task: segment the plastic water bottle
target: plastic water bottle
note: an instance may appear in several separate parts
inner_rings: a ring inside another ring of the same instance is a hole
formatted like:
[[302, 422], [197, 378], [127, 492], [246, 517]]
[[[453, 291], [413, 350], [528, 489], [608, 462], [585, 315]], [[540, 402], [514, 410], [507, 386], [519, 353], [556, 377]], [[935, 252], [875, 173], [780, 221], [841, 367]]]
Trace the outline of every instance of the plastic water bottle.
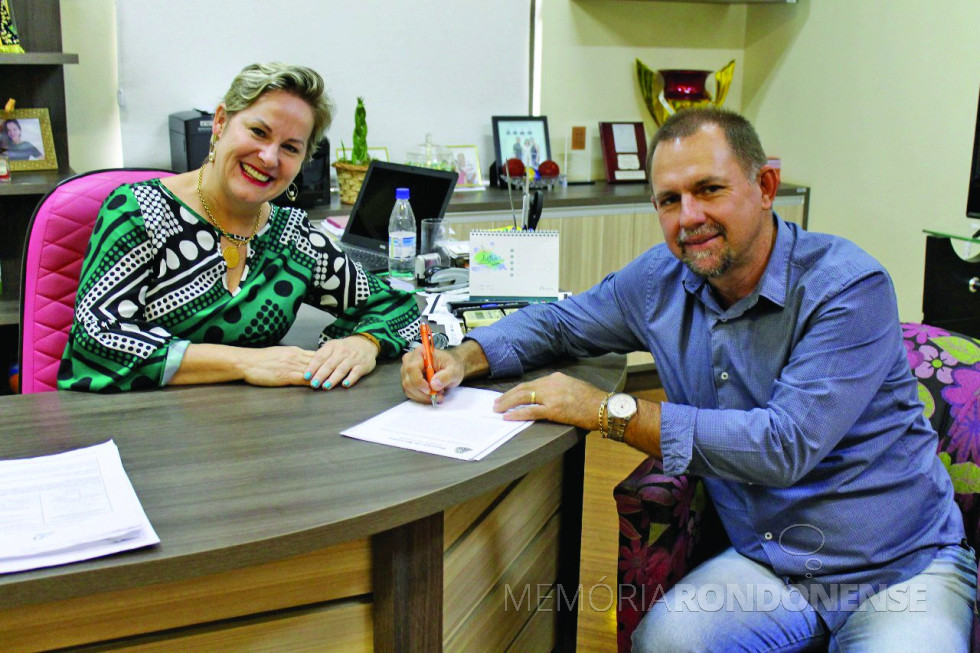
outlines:
[[389, 234], [388, 263], [390, 277], [408, 278], [413, 276], [416, 251], [416, 223], [414, 214], [409, 201], [409, 188], [396, 188], [396, 201], [391, 214], [388, 227]]

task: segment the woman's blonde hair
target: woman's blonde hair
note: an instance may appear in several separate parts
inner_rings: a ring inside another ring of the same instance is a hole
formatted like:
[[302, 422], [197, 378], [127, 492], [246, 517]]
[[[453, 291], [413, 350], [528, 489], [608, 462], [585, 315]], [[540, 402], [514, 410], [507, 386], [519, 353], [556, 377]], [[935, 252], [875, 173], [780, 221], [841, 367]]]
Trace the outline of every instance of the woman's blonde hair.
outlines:
[[236, 76], [222, 100], [229, 118], [249, 107], [264, 94], [271, 91], [280, 90], [292, 93], [309, 104], [314, 113], [314, 125], [307, 145], [306, 160], [310, 160], [332, 119], [334, 107], [325, 90], [323, 79], [316, 71], [306, 67], [274, 62], [262, 64], [258, 63], [247, 66]]

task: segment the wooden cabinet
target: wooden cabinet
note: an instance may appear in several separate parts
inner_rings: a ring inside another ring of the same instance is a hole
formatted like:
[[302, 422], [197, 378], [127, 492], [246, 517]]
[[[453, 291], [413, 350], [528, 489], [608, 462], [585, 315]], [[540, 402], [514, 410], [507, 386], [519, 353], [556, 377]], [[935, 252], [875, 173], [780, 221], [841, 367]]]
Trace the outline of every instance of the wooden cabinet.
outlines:
[[59, 170], [14, 172], [10, 183], [0, 183], [0, 278], [2, 285], [0, 296], [0, 394], [9, 392], [6, 381], [8, 368], [17, 358], [19, 312], [19, 298], [24, 240], [29, 221], [34, 209], [41, 197], [59, 182], [72, 174], [69, 164], [64, 77], [64, 65], [78, 63], [78, 55], [62, 53], [60, 14], [60, 0], [9, 0], [26, 54], [0, 54], [1, 104], [9, 98], [15, 99], [19, 109], [44, 108], [49, 112]]

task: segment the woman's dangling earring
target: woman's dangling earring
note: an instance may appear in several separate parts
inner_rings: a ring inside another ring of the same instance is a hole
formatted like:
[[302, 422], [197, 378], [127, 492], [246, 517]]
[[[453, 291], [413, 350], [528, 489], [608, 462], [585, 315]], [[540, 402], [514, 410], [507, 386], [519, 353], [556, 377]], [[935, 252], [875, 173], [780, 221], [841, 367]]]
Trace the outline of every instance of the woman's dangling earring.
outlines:
[[213, 163], [215, 159], [215, 151], [216, 145], [218, 138], [216, 134], [213, 134], [211, 138], [210, 144], [210, 148], [208, 156], [208, 162]]
[[291, 201], [295, 201], [298, 196], [299, 189], [294, 182], [288, 186], [286, 190], [286, 194], [287, 198]]

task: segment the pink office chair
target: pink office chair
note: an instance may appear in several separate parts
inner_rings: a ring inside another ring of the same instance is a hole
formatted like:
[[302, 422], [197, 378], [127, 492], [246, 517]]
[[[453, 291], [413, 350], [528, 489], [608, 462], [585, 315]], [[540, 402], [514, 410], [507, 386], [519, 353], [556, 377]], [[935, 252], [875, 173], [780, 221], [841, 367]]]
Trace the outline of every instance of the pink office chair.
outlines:
[[35, 210], [27, 231], [23, 261], [20, 331], [20, 386], [23, 394], [57, 390], [57, 373], [73, 319], [75, 299], [84, 255], [102, 203], [113, 190], [123, 184], [173, 175], [167, 170], [126, 168], [88, 172], [64, 180], [43, 197]]

